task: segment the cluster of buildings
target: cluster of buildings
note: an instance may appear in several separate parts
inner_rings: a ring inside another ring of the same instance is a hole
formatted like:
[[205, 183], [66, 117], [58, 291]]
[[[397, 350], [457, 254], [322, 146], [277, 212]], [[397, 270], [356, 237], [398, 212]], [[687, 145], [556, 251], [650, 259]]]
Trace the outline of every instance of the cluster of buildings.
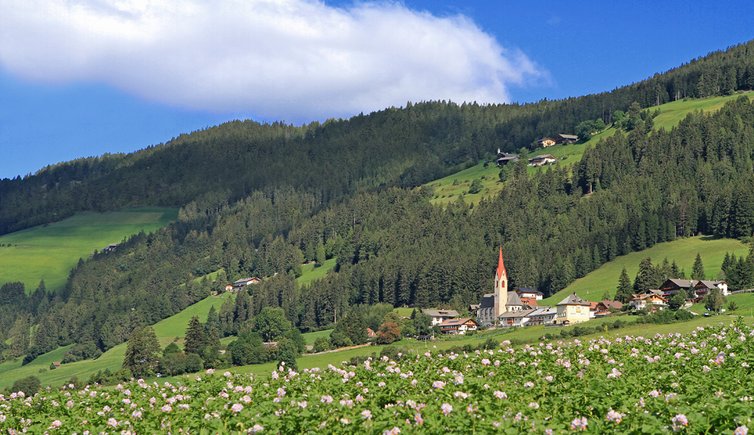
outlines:
[[682, 291], [686, 293], [686, 300], [688, 305], [700, 301], [713, 289], [718, 289], [724, 297], [730, 294], [726, 281], [675, 279], [668, 279], [661, 285], [659, 289], [652, 289], [642, 293], [632, 295], [629, 305], [632, 309], [655, 311], [665, 309], [668, 305], [668, 301], [675, 295]]
[[537, 145], [544, 148], [552, 146], [559, 144], [572, 144], [578, 142], [578, 136], [570, 134], [558, 134], [554, 136], [544, 137], [537, 140]]
[[247, 278], [243, 278], [231, 283], [226, 284], [225, 289], [227, 291], [234, 291], [236, 292], [244, 289], [248, 286], [260, 283], [262, 280], [258, 277], [249, 277]]

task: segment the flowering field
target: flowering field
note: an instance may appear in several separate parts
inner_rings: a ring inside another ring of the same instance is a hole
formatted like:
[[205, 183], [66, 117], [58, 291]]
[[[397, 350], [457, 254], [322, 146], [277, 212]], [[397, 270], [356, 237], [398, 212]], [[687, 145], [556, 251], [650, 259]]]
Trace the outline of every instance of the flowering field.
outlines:
[[746, 434], [754, 416], [754, 330], [740, 322], [734, 325], [699, 328], [687, 335], [677, 334], [564, 342], [549, 342], [514, 348], [504, 341], [498, 349], [464, 353], [429, 353], [366, 361], [358, 365], [299, 371], [280, 370], [262, 378], [209, 371], [184, 385], [149, 383], [141, 380], [109, 388], [91, 387], [80, 390], [47, 391], [30, 398], [17, 393], [0, 398], [0, 432], [74, 432], [147, 433], [188, 431], [192, 433], [239, 432], [286, 433], [316, 432], [373, 433], [490, 433], [561, 433], [578, 430], [593, 433], [622, 433], [705, 432]]

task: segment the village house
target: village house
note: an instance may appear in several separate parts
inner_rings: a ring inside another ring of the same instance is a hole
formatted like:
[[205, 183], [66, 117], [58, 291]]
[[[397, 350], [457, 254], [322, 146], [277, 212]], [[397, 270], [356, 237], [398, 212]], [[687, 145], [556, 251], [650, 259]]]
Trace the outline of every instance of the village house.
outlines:
[[455, 310], [424, 309], [422, 309], [422, 313], [429, 316], [431, 319], [431, 325], [436, 326], [442, 324], [445, 320], [454, 319], [460, 317], [460, 314]]
[[478, 323], [474, 319], [470, 318], [454, 318], [452, 319], [448, 319], [439, 324], [440, 331], [444, 334], [455, 334], [464, 335], [466, 332], [475, 331], [478, 329]]
[[590, 303], [573, 293], [564, 299], [556, 305], [557, 313], [555, 323], [562, 325], [574, 324], [588, 321], [590, 318]]
[[544, 325], [550, 325], [554, 324], [557, 314], [557, 310], [552, 307], [541, 307], [533, 310], [528, 316], [527, 326]]
[[695, 280], [679, 279], [668, 279], [661, 285], [659, 289], [662, 293], [664, 297], [668, 298], [674, 295], [682, 290], [686, 291], [689, 298], [692, 298], [692, 294], [693, 288], [696, 282]]
[[604, 300], [603, 301], [597, 302], [595, 308], [595, 317], [603, 317], [611, 314], [615, 311], [619, 311], [623, 308], [623, 304], [620, 301]]
[[706, 296], [713, 288], [718, 288], [723, 296], [728, 296], [730, 293], [728, 289], [727, 283], [724, 281], [720, 281], [700, 280], [694, 285], [693, 290], [694, 295], [695, 299], [699, 300]]
[[239, 291], [243, 289], [247, 286], [257, 284], [261, 282], [261, 279], [257, 277], [248, 277], [250, 278], [245, 278], [235, 281], [232, 285], [232, 291]]
[[512, 311], [504, 313], [499, 317], [499, 325], [502, 327], [520, 327], [524, 326], [529, 322], [530, 318], [529, 316], [536, 310], [532, 309], [524, 309], [517, 311]]
[[523, 298], [532, 298], [536, 300], [543, 300], [544, 295], [541, 291], [535, 290], [528, 288], [519, 288], [515, 290], [515, 291], [523, 301]]
[[500, 248], [497, 268], [494, 283], [494, 292], [483, 295], [476, 313], [476, 318], [480, 325], [485, 326], [496, 326], [499, 322], [500, 316], [505, 313], [515, 311], [520, 311], [524, 309], [524, 305], [516, 292], [512, 291], [508, 291], [508, 281], [502, 253], [502, 248]]
[[663, 296], [660, 291], [650, 291], [649, 293], [639, 294], [634, 294], [629, 304], [632, 309], [639, 310], [657, 311], [667, 308], [667, 298]]
[[528, 165], [534, 167], [539, 167], [550, 164], [553, 164], [557, 162], [557, 159], [553, 155], [549, 154], [545, 154], [533, 157], [528, 160]]

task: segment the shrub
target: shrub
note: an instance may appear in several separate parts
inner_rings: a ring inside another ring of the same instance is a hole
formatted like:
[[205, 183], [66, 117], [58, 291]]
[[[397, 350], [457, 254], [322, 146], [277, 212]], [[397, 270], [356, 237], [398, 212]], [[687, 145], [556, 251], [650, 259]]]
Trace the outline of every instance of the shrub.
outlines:
[[18, 380], [14, 382], [11, 388], [13, 392], [21, 391], [28, 396], [31, 396], [35, 394], [39, 391], [41, 387], [41, 383], [39, 379], [35, 376], [29, 376]]

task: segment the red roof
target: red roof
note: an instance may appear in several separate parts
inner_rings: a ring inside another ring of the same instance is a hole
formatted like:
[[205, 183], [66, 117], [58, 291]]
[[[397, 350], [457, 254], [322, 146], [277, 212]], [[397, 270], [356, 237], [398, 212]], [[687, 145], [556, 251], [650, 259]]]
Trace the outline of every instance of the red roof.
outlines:
[[497, 278], [501, 278], [506, 272], [504, 264], [502, 249], [502, 247], [500, 247], [499, 252], [499, 257], [496, 275]]

